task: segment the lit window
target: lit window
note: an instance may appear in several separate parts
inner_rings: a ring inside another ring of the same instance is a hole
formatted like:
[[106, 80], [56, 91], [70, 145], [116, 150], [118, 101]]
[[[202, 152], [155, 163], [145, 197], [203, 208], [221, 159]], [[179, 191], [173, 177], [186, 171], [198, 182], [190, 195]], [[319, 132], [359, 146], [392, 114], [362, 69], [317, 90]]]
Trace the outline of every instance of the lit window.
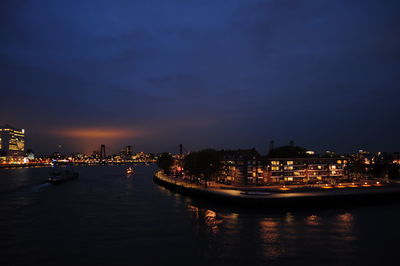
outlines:
[[287, 161], [287, 165], [293, 165], [293, 161]]

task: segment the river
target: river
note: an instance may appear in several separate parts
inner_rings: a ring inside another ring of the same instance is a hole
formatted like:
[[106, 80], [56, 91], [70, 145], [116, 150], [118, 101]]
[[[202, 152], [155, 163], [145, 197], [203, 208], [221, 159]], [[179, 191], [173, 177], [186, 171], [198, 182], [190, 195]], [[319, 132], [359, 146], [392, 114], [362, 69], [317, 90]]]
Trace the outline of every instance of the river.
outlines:
[[396, 203], [343, 209], [317, 209], [307, 205], [303, 210], [267, 208], [259, 209], [239, 208], [206, 202], [177, 194], [155, 184], [152, 178], [157, 167], [151, 166], [135, 166], [135, 174], [129, 177], [125, 173], [126, 166], [80, 166], [75, 168], [80, 174], [80, 178], [60, 185], [42, 184], [48, 175], [48, 168], [0, 169], [0, 265], [39, 265], [43, 266], [66, 265], [294, 265], [397, 265], [400, 217], [400, 204]]

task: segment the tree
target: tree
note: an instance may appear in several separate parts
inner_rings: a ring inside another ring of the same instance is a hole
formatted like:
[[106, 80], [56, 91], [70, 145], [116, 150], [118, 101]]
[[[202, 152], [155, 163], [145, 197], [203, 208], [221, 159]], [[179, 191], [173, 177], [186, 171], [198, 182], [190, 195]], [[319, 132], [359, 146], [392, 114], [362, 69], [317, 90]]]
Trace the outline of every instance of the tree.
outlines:
[[201, 174], [200, 168], [198, 166], [198, 152], [192, 152], [186, 156], [185, 157], [183, 163], [185, 171], [189, 176], [194, 176], [200, 178]]
[[193, 152], [186, 156], [184, 160], [184, 167], [186, 171], [189, 175], [194, 176], [198, 178], [204, 179], [205, 183], [205, 186], [207, 186], [207, 181], [209, 181], [213, 176], [217, 174], [220, 168], [220, 162], [219, 153], [212, 149], [206, 149], [198, 152]]
[[270, 153], [268, 155], [268, 157], [273, 158], [292, 158], [305, 157], [306, 155], [306, 149], [296, 146], [284, 146], [271, 150]]
[[165, 152], [161, 154], [162, 155], [158, 157], [157, 163], [158, 167], [162, 169], [163, 170], [165, 174], [170, 174], [170, 169], [174, 163], [174, 160], [170, 153]]
[[346, 170], [351, 177], [354, 178], [358, 179], [366, 175], [366, 167], [362, 160], [358, 159], [357, 159], [347, 165], [345, 170]]

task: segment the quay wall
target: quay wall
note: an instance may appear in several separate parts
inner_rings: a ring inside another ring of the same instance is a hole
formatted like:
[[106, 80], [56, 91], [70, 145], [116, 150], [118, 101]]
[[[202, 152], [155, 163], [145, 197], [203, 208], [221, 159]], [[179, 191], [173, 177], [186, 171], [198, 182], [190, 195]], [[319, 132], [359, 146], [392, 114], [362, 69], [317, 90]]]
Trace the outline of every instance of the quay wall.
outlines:
[[285, 207], [307, 208], [312, 207], [344, 207], [365, 205], [378, 204], [386, 202], [391, 202], [400, 200], [400, 186], [373, 188], [368, 189], [362, 188], [349, 191], [322, 191], [317, 193], [313, 192], [285, 192], [271, 193], [267, 196], [246, 195], [246, 196], [218, 193], [210, 189], [187, 185], [179, 182], [173, 182], [173, 179], [163, 178], [159, 171], [154, 176], [155, 183], [172, 191], [188, 196], [193, 197], [212, 202], [226, 204], [233, 204], [238, 206], [278, 208]]

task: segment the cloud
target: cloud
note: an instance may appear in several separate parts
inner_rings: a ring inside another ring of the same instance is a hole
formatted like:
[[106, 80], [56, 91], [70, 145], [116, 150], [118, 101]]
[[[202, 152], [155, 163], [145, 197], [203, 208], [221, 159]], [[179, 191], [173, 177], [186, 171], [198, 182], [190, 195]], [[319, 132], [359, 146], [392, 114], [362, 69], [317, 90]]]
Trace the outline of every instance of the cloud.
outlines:
[[142, 135], [142, 132], [138, 131], [139, 130], [125, 129], [103, 128], [78, 128], [74, 129], [57, 130], [52, 133], [59, 136], [75, 138], [99, 139], [113, 139], [130, 138], [134, 138]]
[[[400, 125], [394, 124], [396, 100], [400, 92], [400, 5], [398, 1], [357, 1], [349, 0], [327, 1], [314, 0], [306, 1], [281, 0], [183, 1], [94, 1], [81, 1], [64, 2], [10, 1], [2, 3], [0, 56], [1, 84], [0, 112], [8, 117], [0, 117], [4, 122], [27, 128], [32, 132], [47, 131], [57, 128], [65, 129], [70, 135], [52, 134], [53, 143], [68, 138], [71, 144], [79, 139], [93, 138], [97, 143], [103, 138], [124, 139], [114, 145], [123, 145], [131, 135], [136, 144], [156, 152], [166, 142], [187, 142], [188, 146], [199, 147], [210, 144], [244, 146], [262, 145], [270, 139], [300, 139], [306, 145], [330, 141], [332, 146], [353, 149], [360, 136], [377, 128], [386, 128], [381, 145], [392, 149]], [[364, 136], [366, 148], [376, 148], [376, 138]], [[47, 144], [35, 133], [31, 141], [44, 149]], [[342, 134], [344, 125], [348, 130], [347, 140], [334, 137]]]

